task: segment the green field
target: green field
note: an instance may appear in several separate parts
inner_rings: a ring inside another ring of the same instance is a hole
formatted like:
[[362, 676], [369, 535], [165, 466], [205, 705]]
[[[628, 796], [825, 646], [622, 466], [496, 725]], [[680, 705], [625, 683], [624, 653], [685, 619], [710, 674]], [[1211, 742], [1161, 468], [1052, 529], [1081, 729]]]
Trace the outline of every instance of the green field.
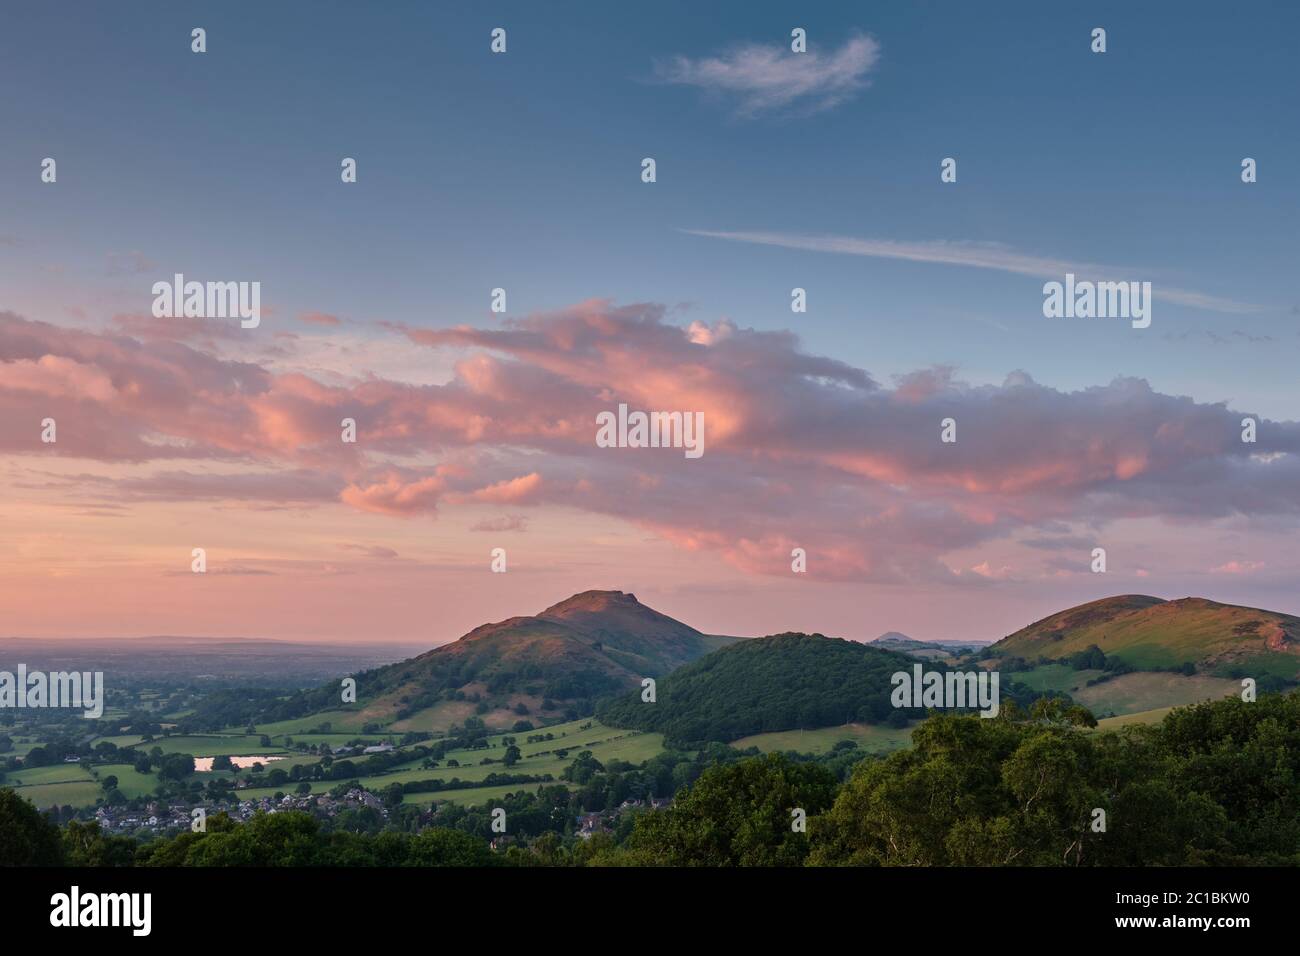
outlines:
[[280, 734], [268, 735], [277, 746], [283, 745], [292, 750], [293, 748], [286, 743], [290, 738], [296, 743], [300, 741], [310, 745], [328, 744], [331, 748], [347, 745], [355, 741], [361, 741], [363, 746], [374, 745], [390, 739], [395, 744], [400, 740], [402, 735], [397, 733], [365, 734], [353, 732], [347, 733], [312, 734], [302, 733]]
[[143, 774], [136, 771], [132, 765], [122, 764], [111, 764], [94, 768], [97, 779], [101, 781], [110, 775], [118, 777], [118, 789], [129, 799], [147, 796], [153, 793], [159, 782], [154, 773]]
[[[403, 803], [427, 806], [436, 798], [439, 803], [448, 803], [458, 806], [475, 806], [501, 799], [510, 793], [533, 792], [540, 786], [550, 786], [555, 784], [541, 784], [533, 783], [491, 787], [485, 787], [436, 793], [408, 794], [403, 797]], [[571, 786], [562, 781], [556, 781], [561, 785]]]
[[25, 768], [9, 772], [5, 782], [6, 786], [16, 787], [73, 782], [88, 781], [92, 779], [91, 774], [79, 763], [68, 764], [60, 763], [54, 765], [27, 769]]
[[1175, 708], [1166, 707], [1156, 709], [1106, 718], [1099, 720], [1097, 731], [1115, 731], [1127, 726], [1142, 725], [1151, 725], [1159, 723]]
[[746, 749], [752, 746], [765, 753], [792, 751], [803, 753], [827, 753], [841, 740], [854, 740], [862, 750], [873, 753], [882, 753], [910, 746], [912, 727], [893, 728], [880, 725], [850, 724], [841, 726], [802, 731], [798, 730], [765, 733], [746, 737], [733, 742], [732, 746], [738, 749]]
[[1024, 684], [1038, 692], [1054, 691], [1067, 693], [1073, 696], [1075, 692], [1084, 688], [1088, 680], [1101, 676], [1105, 672], [1098, 669], [1077, 670], [1065, 664], [1049, 664], [1039, 666], [1029, 671], [1004, 673], [1001, 678], [1008, 682], [1013, 681]]
[[97, 797], [102, 795], [98, 783], [88, 778], [83, 781], [47, 784], [43, 785], [16, 787], [14, 792], [31, 801], [37, 808], [44, 810], [54, 806], [70, 805], [74, 807], [93, 806]]
[[[559, 784], [559, 777], [581, 750], [588, 750], [602, 763], [619, 760], [638, 765], [663, 751], [662, 735], [606, 727], [593, 720], [583, 720], [546, 729], [557, 736], [556, 740], [525, 745], [525, 734], [515, 734], [522, 758], [510, 768], [499, 761], [504, 751], [500, 735], [490, 739], [488, 749], [450, 751], [437, 768], [420, 769], [418, 759], [396, 767], [384, 774], [358, 777], [359, 782], [367, 788], [377, 790], [394, 784], [434, 779], [472, 781], [481, 780], [493, 773], [527, 774], [537, 776], [551, 774]], [[480, 791], [505, 792], [536, 788], [536, 783], [406, 795], [406, 802], [428, 804], [433, 801], [469, 804], [485, 798]], [[239, 792], [242, 798], [258, 798], [279, 792], [292, 793], [298, 784], [289, 781], [280, 787], [249, 788]], [[346, 780], [312, 781], [312, 794], [326, 793]], [[566, 756], [561, 758], [553, 752], [557, 749], [566, 749]], [[490, 756], [497, 762], [484, 765], [479, 762]], [[461, 763], [457, 768], [446, 765], [453, 759]], [[590, 725], [586, 730], [580, 729], [584, 723]]]
[[336, 710], [318, 713], [310, 716], [288, 720], [255, 724], [257, 733], [274, 737], [279, 735], [306, 736], [308, 731], [325, 723], [331, 724], [329, 733], [343, 733], [355, 736], [362, 732], [362, 727], [367, 721], [359, 710], [348, 711]]
[[1136, 672], [1122, 675], [1090, 688], [1085, 687], [1071, 694], [1075, 701], [1087, 707], [1095, 714], [1134, 714], [1163, 708], [1191, 704], [1240, 692], [1240, 681], [1203, 675], [1187, 675], [1159, 672]]
[[234, 756], [250, 756], [262, 754], [281, 754], [286, 753], [283, 747], [264, 747], [260, 745], [260, 735], [192, 735], [190, 736], [160, 737], [148, 742], [143, 742], [130, 749], [148, 753], [155, 747], [159, 747], [163, 753], [186, 753], [198, 757], [225, 755]]

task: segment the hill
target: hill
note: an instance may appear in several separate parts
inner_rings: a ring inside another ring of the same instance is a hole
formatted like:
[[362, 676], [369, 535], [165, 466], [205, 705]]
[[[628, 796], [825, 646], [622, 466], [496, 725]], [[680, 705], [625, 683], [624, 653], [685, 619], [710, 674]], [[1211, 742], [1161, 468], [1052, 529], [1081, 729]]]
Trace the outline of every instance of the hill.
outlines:
[[707, 653], [731, 639], [711, 637], [640, 603], [632, 593], [593, 590], [579, 593], [532, 616], [520, 616], [478, 627], [453, 642], [410, 659], [357, 674], [357, 705], [340, 707], [337, 683], [300, 695], [259, 720], [297, 718], [324, 711], [336, 726], [392, 726], [396, 730], [438, 730], [476, 715], [490, 726], [508, 726], [522, 718], [554, 718], [591, 712], [596, 698], [636, 686], [644, 676], [658, 677]]
[[969, 641], [921, 641], [895, 631], [890, 631], [869, 642], [868, 645], [907, 654], [920, 659], [936, 659], [959, 656], [977, 651], [988, 645], [989, 642]]
[[1169, 668], [1191, 663], [1201, 670], [1232, 676], [1251, 670], [1289, 679], [1300, 675], [1300, 617], [1191, 597], [1168, 601], [1147, 595], [1120, 595], [1084, 604], [1044, 618], [998, 641], [988, 649], [992, 655], [1057, 660], [1097, 645], [1108, 658], [1117, 658], [1137, 669]]
[[753, 734], [843, 725], [855, 722], [904, 726], [908, 712], [897, 710], [890, 703], [892, 673], [911, 670], [915, 660], [896, 652], [817, 634], [788, 633], [735, 643], [677, 670], [658, 682], [655, 703], [642, 702], [639, 691], [602, 702], [596, 711], [604, 724], [664, 733], [670, 743], [681, 746], [713, 741], [727, 742]]

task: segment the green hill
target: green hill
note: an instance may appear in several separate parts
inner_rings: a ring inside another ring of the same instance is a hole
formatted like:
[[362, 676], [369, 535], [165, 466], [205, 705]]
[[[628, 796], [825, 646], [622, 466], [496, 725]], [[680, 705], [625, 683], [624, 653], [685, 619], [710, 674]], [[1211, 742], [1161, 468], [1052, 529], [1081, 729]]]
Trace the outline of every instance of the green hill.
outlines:
[[643, 677], [658, 677], [733, 640], [707, 635], [640, 603], [632, 593], [593, 590], [579, 593], [533, 616], [522, 616], [480, 626], [456, 641], [411, 659], [357, 674], [357, 705], [340, 706], [337, 683], [303, 694], [271, 716], [300, 719], [307, 715], [322, 714], [337, 726], [392, 726], [396, 729], [440, 730], [476, 715], [490, 726], [509, 726], [521, 717], [557, 719], [568, 710], [590, 713], [596, 699], [638, 685]]
[[1167, 668], [1192, 663], [1200, 671], [1251, 676], [1271, 675], [1290, 679], [1300, 675], [1300, 617], [1191, 597], [1168, 601], [1145, 595], [1121, 595], [1084, 604], [1042, 619], [1002, 639], [988, 650], [994, 655], [1057, 660], [1096, 645], [1109, 658], [1117, 658], [1137, 669]]
[[670, 743], [682, 746], [712, 741], [727, 742], [755, 734], [858, 723], [905, 725], [909, 712], [897, 710], [890, 703], [892, 673], [911, 670], [914, 660], [899, 653], [817, 634], [790, 633], [747, 640], [727, 647], [683, 667], [658, 682], [655, 703], [643, 702], [638, 691], [601, 703], [596, 713], [605, 724], [664, 733]]

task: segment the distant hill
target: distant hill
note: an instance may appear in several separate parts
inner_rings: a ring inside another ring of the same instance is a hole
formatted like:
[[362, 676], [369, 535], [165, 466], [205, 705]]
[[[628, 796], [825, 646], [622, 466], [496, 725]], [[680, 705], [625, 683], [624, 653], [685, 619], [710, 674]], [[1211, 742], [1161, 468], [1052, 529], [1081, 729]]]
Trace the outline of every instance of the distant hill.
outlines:
[[968, 654], [981, 649], [992, 642], [968, 641], [919, 641], [897, 631], [890, 631], [869, 642], [868, 646], [878, 647], [903, 653], [922, 659], [934, 659]]
[[894, 643], [907, 644], [913, 644], [922, 643], [905, 634], [895, 631], [890, 631], [884, 633], [874, 640], [868, 643], [874, 645], [878, 645]]
[[891, 675], [900, 670], [910, 672], [915, 660], [893, 651], [816, 634], [790, 633], [741, 641], [686, 665], [659, 681], [655, 703], [643, 702], [638, 691], [599, 704], [596, 715], [606, 724], [664, 733], [671, 743], [682, 746], [710, 741], [730, 741], [757, 733], [842, 725], [850, 722], [906, 724], [907, 713], [891, 707]]
[[311, 687], [340, 674], [378, 667], [411, 655], [411, 646], [376, 643], [351, 645], [244, 638], [213, 638], [178, 636], [161, 636], [120, 639], [90, 638], [0, 638], [0, 661], [23, 661], [30, 669], [50, 671], [102, 671], [121, 679], [198, 681], [213, 687], [232, 684], [242, 687]]
[[[570, 709], [589, 714], [596, 698], [638, 685], [642, 677], [658, 677], [733, 640], [706, 635], [640, 603], [632, 593], [593, 590], [579, 593], [532, 616], [520, 616], [478, 627], [457, 640], [410, 659], [357, 675], [357, 708], [367, 722], [387, 725], [397, 720], [397, 729], [441, 729], [440, 725], [477, 715], [498, 725], [525, 717], [558, 718]], [[339, 708], [337, 685], [317, 691], [302, 713]], [[436, 707], [440, 710], [429, 720], [409, 722], [417, 713]]]
[[1300, 675], [1300, 618], [1281, 613], [1190, 597], [1169, 601], [1146, 595], [1121, 595], [1087, 603], [1044, 618], [1000, 640], [988, 649], [997, 656], [1019, 656], [1031, 661], [1042, 658], [1059, 659], [1096, 645], [1109, 657], [1116, 657], [1138, 669], [1165, 668], [1191, 663], [1201, 670], [1222, 673], [1252, 668], [1290, 679]]

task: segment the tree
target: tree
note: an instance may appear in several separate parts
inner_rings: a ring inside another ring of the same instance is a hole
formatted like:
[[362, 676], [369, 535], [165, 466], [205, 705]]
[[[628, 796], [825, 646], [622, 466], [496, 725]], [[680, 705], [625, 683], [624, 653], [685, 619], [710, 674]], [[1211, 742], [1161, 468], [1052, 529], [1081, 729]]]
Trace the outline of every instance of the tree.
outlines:
[[406, 861], [407, 866], [440, 866], [477, 867], [493, 865], [496, 861], [487, 844], [483, 839], [459, 831], [439, 828], [430, 828], [423, 831], [411, 841]]
[[594, 756], [591, 750], [582, 750], [570, 765], [566, 767], [561, 775], [562, 779], [568, 780], [580, 784], [587, 784], [595, 774], [604, 770], [603, 766]]
[[62, 831], [62, 841], [68, 865], [76, 867], [130, 867], [133, 863], [137, 842], [128, 836], [105, 835], [101, 830], [97, 821], [84, 821], [71, 820]]
[[503, 757], [503, 764], [508, 767], [512, 766], [521, 759], [521, 753], [519, 748], [515, 745], [511, 744], [507, 749]]
[[179, 781], [195, 772], [195, 762], [192, 755], [175, 753], [162, 756], [159, 764], [158, 775], [160, 779]]
[[808, 833], [795, 825], [799, 809], [810, 830], [816, 825], [812, 818], [831, 808], [839, 782], [833, 773], [817, 764], [796, 762], [781, 754], [770, 754], [707, 769], [690, 789], [679, 794], [672, 808], [639, 814], [628, 844], [631, 862], [654, 865], [753, 866], [801, 866], [809, 851]]
[[0, 866], [56, 866], [64, 863], [64, 852], [59, 830], [28, 801], [11, 789], [0, 790]]

